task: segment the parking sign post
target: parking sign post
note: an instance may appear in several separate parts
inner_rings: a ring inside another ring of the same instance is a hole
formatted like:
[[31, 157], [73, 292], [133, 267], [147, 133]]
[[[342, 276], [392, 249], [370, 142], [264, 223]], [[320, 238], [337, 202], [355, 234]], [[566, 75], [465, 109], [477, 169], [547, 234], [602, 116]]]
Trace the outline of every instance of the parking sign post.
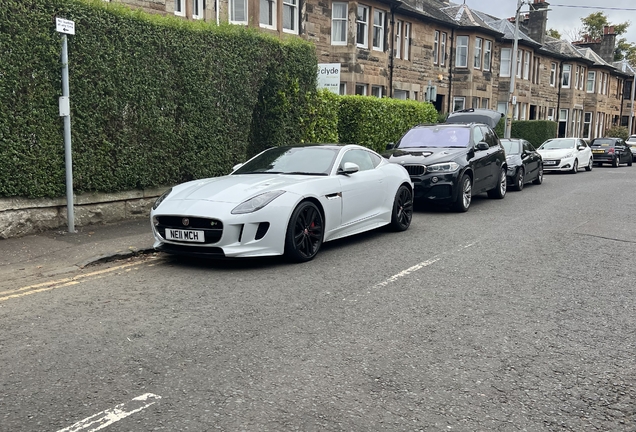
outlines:
[[56, 17], [56, 30], [62, 34], [62, 51], [61, 55], [62, 69], [62, 95], [59, 100], [59, 115], [63, 117], [64, 125], [65, 166], [66, 174], [67, 215], [69, 233], [75, 233], [74, 216], [73, 183], [72, 160], [71, 133], [70, 110], [69, 81], [68, 54], [67, 34], [75, 34], [74, 22]]

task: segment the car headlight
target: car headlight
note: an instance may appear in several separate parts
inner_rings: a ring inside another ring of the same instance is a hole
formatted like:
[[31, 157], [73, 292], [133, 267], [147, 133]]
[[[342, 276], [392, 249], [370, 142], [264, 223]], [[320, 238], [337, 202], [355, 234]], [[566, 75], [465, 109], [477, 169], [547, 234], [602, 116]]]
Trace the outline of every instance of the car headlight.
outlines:
[[159, 197], [155, 202], [152, 207], [153, 210], [157, 209], [158, 207], [172, 191], [172, 188], [170, 188]]
[[278, 191], [272, 191], [263, 193], [259, 195], [253, 197], [243, 202], [234, 208], [231, 212], [233, 214], [242, 214], [251, 213], [261, 209], [266, 206], [279, 196], [286, 192], [278, 189]]
[[563, 158], [566, 159], [564, 158], [569, 158], [574, 156], [574, 153], [572, 152], [570, 152], [566, 154]]
[[426, 171], [428, 172], [442, 173], [447, 172], [453, 172], [459, 169], [459, 164], [455, 162], [447, 162], [443, 163], [440, 163], [426, 166]]

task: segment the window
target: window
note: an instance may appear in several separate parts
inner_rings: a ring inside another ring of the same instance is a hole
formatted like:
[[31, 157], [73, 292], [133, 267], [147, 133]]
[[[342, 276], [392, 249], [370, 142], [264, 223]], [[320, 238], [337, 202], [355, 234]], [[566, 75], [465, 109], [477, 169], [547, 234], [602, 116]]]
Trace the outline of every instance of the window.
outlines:
[[607, 73], [603, 73], [603, 94], [606, 95], [608, 94], [608, 75]]
[[488, 109], [489, 109], [489, 98], [482, 98], [481, 108]]
[[203, 19], [204, 17], [204, 0], [192, 0], [193, 5], [192, 14], [192, 18], [195, 19]]
[[384, 88], [381, 86], [373, 85], [371, 94], [375, 97], [382, 98], [384, 94]]
[[589, 71], [587, 75], [587, 90], [586, 88], [587, 93], [592, 93], [595, 91], [596, 73], [595, 71]]
[[347, 23], [348, 3], [340, 3], [334, 2], [332, 5], [332, 26], [331, 41], [332, 45], [347, 45]]
[[583, 90], [585, 85], [585, 67], [581, 66], [580, 72], [579, 85], [579, 90]]
[[394, 57], [399, 59], [400, 57], [401, 59], [401, 52], [402, 34], [403, 22], [399, 20], [397, 20], [395, 32], [394, 53]]
[[521, 103], [520, 106], [520, 120], [526, 120], [527, 110], [527, 103]]
[[523, 52], [522, 50], [518, 50], [517, 54], [516, 65], [516, 76], [517, 78], [521, 78], [522, 74], [522, 68]]
[[345, 95], [347, 94], [346, 89], [346, 82], [341, 82], [339, 88], [339, 94], [341, 95]]
[[353, 149], [346, 152], [343, 156], [341, 162], [341, 166], [344, 166], [344, 163], [349, 162], [354, 163], [359, 166], [359, 171], [373, 170], [377, 164], [376, 164], [369, 151], [363, 150]]
[[579, 88], [579, 82], [580, 66], [577, 65], [575, 70], [574, 81], [574, 88], [577, 89]]
[[229, 19], [231, 23], [247, 24], [247, 0], [229, 0], [229, 6], [230, 12], [229, 10], [230, 19]]
[[498, 102], [497, 105], [497, 111], [505, 115], [507, 113], [508, 107], [508, 103], [504, 102]]
[[298, 16], [299, 12], [298, 5], [298, 0], [283, 0], [283, 31], [289, 33], [298, 34], [298, 23], [299, 21]]
[[381, 51], [384, 51], [384, 37], [385, 33], [384, 28], [385, 16], [385, 12], [380, 10], [374, 9], [373, 37], [373, 49]]
[[447, 35], [444, 31], [441, 35], [440, 56], [440, 65], [443, 66], [445, 65], [446, 51]]
[[397, 99], [403, 100], [407, 100], [409, 95], [409, 92], [405, 90], [395, 90], [394, 93], [394, 98]]
[[556, 63], [551, 63], [550, 78], [550, 86], [553, 87], [555, 86], [556, 82], [556, 70], [557, 66]]
[[180, 16], [185, 16], [185, 8], [184, 1], [186, 0], [174, 0], [174, 14]]
[[467, 67], [468, 49], [468, 40], [469, 40], [468, 36], [457, 36], [456, 60], [456, 67]]
[[554, 121], [554, 113], [555, 109], [553, 108], [548, 108], [547, 120]]
[[276, 4], [275, 0], [260, 0], [260, 11], [259, 24], [263, 27], [275, 28], [276, 22], [275, 24], [276, 13]]
[[465, 109], [465, 98], [463, 97], [454, 97], [453, 102], [453, 111], [457, 111]]
[[356, 42], [358, 47], [368, 48], [368, 19], [369, 7], [360, 5], [357, 7], [356, 24], [357, 25]]
[[565, 88], [569, 88], [570, 86], [571, 77], [572, 65], [566, 64], [564, 66], [563, 64], [562, 79], [562, 87]]
[[530, 76], [530, 63], [531, 53], [527, 50], [524, 54], [524, 60], [523, 79], [528, 80]]
[[478, 97], [473, 97], [472, 100], [472, 108], [476, 109], [480, 107], [480, 98]]
[[436, 30], [434, 33], [434, 39], [433, 58], [433, 62], [436, 66], [439, 62], [439, 46], [440, 32]]
[[405, 23], [404, 28], [404, 60], [409, 60], [410, 56], [410, 30], [411, 26], [410, 23]]
[[482, 65], [482, 59], [483, 39], [481, 38], [476, 38], [475, 40], [474, 55], [474, 62], [473, 67], [476, 69], [481, 69]]
[[355, 90], [355, 95], [359, 95], [366, 96], [367, 94], [367, 85], [365, 84], [360, 83], [356, 83]]
[[483, 70], [486, 71], [490, 71], [491, 67], [492, 57], [492, 41], [486, 40], [485, 43], [484, 53], [483, 64]]
[[532, 78], [532, 83], [535, 84], [540, 84], [540, 58], [535, 56], [533, 59]]
[[501, 48], [500, 75], [502, 77], [510, 77], [511, 63], [511, 48]]

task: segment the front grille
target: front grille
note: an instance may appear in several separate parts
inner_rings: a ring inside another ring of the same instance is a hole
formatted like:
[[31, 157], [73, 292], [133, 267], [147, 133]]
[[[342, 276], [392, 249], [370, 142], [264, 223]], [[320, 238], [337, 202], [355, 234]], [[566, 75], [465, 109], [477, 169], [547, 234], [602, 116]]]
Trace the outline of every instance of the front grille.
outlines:
[[425, 174], [426, 172], [426, 166], [424, 165], [403, 165], [405, 169], [406, 169], [410, 176], [421, 176]]
[[225, 255], [222, 249], [217, 247], [202, 247], [183, 245], [179, 245], [164, 243], [159, 246], [156, 249], [160, 251], [172, 254], [184, 255], [198, 257], [220, 258], [224, 258]]
[[[158, 225], [155, 226], [158, 233], [165, 239], [165, 230], [169, 229], [195, 230], [204, 232], [205, 240], [202, 244], [210, 244], [217, 243], [221, 239], [223, 232], [223, 224], [221, 221], [214, 219], [194, 217], [180, 216], [157, 216]], [[184, 224], [186, 218], [188, 223], [188, 225]]]

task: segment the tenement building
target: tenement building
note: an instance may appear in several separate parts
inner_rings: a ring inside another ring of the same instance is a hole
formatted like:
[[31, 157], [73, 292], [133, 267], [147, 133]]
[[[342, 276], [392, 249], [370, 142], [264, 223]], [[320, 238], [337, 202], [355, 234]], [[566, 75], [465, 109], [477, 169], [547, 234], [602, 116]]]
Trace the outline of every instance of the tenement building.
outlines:
[[189, 19], [254, 27], [282, 38], [300, 37], [314, 43], [319, 64], [337, 65], [340, 72], [339, 94], [431, 101], [441, 114], [467, 108], [489, 108], [498, 110], [517, 120], [550, 120], [558, 122], [558, 136], [577, 136], [589, 139], [603, 135], [608, 128], [618, 125], [636, 127], [634, 119], [634, 68], [626, 62], [614, 63], [616, 35], [611, 27], [606, 28], [603, 38], [572, 43], [550, 37], [546, 33], [549, 2], [534, 0], [528, 11], [520, 14], [518, 24], [514, 18], [498, 18], [446, 0], [111, 0], [153, 13], [170, 14]]

